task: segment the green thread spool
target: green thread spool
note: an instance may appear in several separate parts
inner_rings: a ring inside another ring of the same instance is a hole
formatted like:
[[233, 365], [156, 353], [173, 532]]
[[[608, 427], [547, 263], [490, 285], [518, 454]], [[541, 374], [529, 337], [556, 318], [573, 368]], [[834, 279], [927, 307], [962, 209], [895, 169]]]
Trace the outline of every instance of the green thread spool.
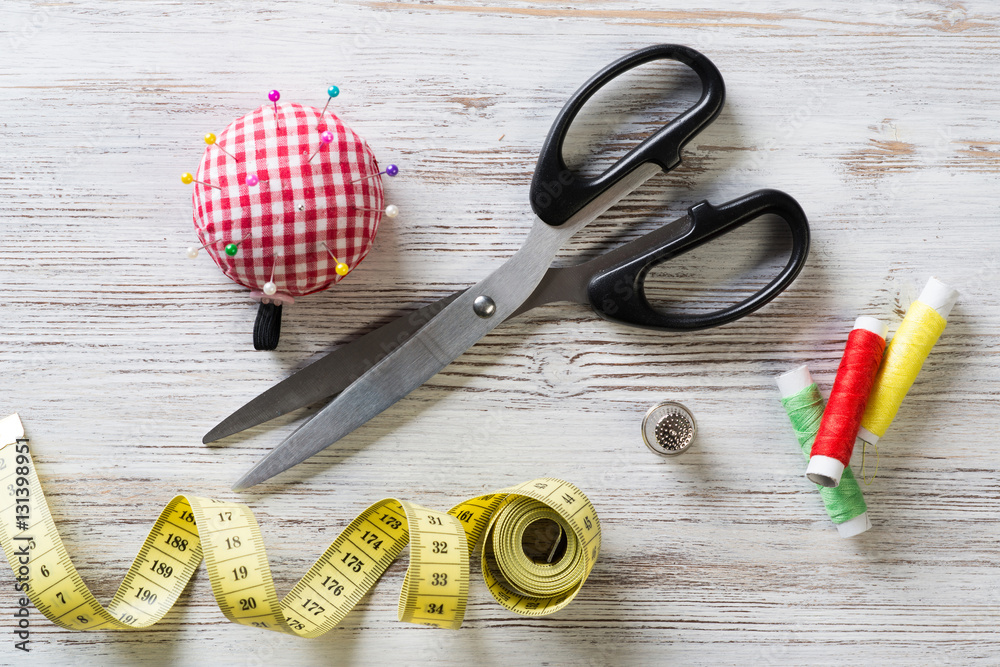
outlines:
[[[819, 429], [824, 407], [823, 401], [817, 386], [813, 381], [807, 366], [803, 365], [776, 378], [782, 397], [781, 401], [786, 410], [806, 461], [809, 460], [813, 442]], [[844, 471], [840, 484], [836, 487], [817, 486], [829, 516], [836, 526], [841, 537], [851, 537], [867, 531], [871, 526], [867, 516], [867, 507], [860, 487], [849, 465]]]

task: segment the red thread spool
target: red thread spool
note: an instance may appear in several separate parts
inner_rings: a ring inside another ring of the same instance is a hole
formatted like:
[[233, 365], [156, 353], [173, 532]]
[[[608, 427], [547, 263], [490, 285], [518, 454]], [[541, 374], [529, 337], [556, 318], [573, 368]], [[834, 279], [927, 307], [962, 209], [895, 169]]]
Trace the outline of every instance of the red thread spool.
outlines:
[[885, 349], [886, 325], [879, 320], [869, 317], [859, 317], [847, 341], [832, 390], [812, 450], [806, 475], [812, 482], [828, 487], [835, 487], [839, 485], [844, 468], [849, 464], [865, 408]]

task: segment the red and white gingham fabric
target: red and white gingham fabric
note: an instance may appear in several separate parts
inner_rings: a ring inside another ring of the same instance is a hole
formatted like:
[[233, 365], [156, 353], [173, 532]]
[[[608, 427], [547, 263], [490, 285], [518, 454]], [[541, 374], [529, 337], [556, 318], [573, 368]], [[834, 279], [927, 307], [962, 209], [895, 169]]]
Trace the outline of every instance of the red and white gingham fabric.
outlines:
[[[194, 223], [202, 244], [227, 277], [252, 290], [261, 290], [267, 281], [275, 282], [279, 295], [301, 296], [328, 288], [342, 278], [335, 271], [336, 262], [321, 242], [325, 242], [337, 259], [354, 269], [369, 252], [382, 215], [383, 189], [377, 161], [365, 142], [331, 113], [321, 118], [318, 109], [295, 104], [278, 104], [276, 117], [273, 105], [266, 105], [230, 124], [206, 150], [195, 179], [221, 188], [195, 183], [193, 195]], [[223, 251], [227, 243], [239, 242], [239, 251], [232, 258]], [[320, 140], [323, 129], [333, 133], [334, 141], [324, 146]], [[253, 173], [260, 179], [256, 186], [247, 186], [247, 177]], [[356, 183], [351, 182], [370, 174], [375, 176]], [[322, 145], [310, 164], [308, 158]], [[219, 147], [236, 157], [228, 157]]]

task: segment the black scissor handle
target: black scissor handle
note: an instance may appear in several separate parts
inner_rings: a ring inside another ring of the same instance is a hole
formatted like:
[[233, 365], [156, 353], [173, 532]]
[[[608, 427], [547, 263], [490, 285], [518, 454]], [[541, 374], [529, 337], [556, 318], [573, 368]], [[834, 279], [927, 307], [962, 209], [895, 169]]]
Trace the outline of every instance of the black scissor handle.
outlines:
[[[644, 328], [672, 331], [691, 331], [718, 326], [738, 319], [761, 308], [781, 292], [797, 277], [808, 255], [810, 236], [807, 218], [796, 200], [783, 192], [771, 189], [761, 189], [716, 207], [704, 200], [688, 208], [689, 228], [685, 234], [623, 260], [592, 276], [587, 289], [589, 302], [597, 313], [606, 319]], [[644, 281], [649, 271], [655, 266], [731, 231], [765, 214], [776, 214], [786, 223], [791, 233], [792, 249], [787, 265], [766, 287], [747, 299], [727, 308], [707, 314], [688, 315], [663, 313], [652, 307], [644, 293]]]
[[[721, 74], [709, 59], [694, 49], [682, 45], [664, 44], [638, 50], [612, 63], [599, 72], [576, 91], [559, 113], [543, 145], [531, 184], [530, 195], [533, 210], [540, 219], [552, 226], [560, 226], [599, 195], [641, 165], [654, 162], [667, 172], [680, 164], [680, 151], [686, 143], [717, 117], [724, 103], [725, 87]], [[571, 124], [582, 107], [597, 91], [612, 80], [631, 69], [655, 60], [673, 60], [686, 64], [700, 77], [703, 92], [697, 103], [629, 152], [603, 173], [593, 178], [584, 178], [572, 172], [563, 160], [563, 144]]]

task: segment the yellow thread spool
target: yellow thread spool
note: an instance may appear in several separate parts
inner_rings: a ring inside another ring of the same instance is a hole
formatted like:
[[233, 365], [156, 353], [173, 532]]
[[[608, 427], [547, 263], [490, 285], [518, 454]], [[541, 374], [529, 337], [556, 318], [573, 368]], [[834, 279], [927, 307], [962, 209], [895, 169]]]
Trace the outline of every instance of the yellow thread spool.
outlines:
[[896, 415], [904, 398], [913, 384], [924, 362], [946, 326], [946, 319], [958, 296], [958, 291], [932, 277], [916, 302], [912, 303], [886, 351], [863, 417], [859, 438], [874, 445], [883, 436]]

